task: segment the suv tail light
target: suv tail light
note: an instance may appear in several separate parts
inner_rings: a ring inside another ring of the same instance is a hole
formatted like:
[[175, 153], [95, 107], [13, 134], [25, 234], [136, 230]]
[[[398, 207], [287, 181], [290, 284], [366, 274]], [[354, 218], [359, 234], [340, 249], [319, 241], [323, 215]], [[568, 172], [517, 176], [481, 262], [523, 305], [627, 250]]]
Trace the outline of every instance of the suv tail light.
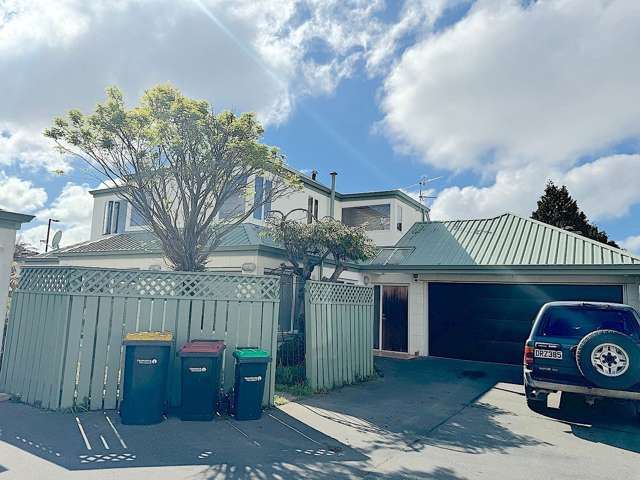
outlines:
[[526, 344], [524, 350], [524, 365], [529, 366], [531, 366], [534, 362], [534, 349], [533, 345], [529, 344]]

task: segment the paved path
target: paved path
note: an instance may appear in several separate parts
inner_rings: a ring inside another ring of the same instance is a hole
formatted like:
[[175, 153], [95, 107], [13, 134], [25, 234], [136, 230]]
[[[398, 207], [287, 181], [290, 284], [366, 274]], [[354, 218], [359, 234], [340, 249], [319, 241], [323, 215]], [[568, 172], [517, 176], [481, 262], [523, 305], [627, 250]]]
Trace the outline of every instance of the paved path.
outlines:
[[441, 480], [527, 478], [533, 475], [566, 479], [636, 478], [640, 467], [640, 426], [627, 406], [608, 402], [595, 410], [576, 405], [568, 408], [569, 399], [563, 399], [561, 409], [551, 409], [552, 418], [528, 411], [523, 396], [519, 368], [487, 364], [430, 359], [408, 361], [376, 359], [384, 377], [365, 384], [345, 388], [268, 411], [260, 421], [181, 422], [174, 418], [155, 426], [121, 426], [115, 412], [93, 412], [76, 415], [46, 412], [19, 404], [0, 402], [0, 480], [19, 479], [178, 479], [303, 478], [322, 479], [347, 478], [421, 478]]

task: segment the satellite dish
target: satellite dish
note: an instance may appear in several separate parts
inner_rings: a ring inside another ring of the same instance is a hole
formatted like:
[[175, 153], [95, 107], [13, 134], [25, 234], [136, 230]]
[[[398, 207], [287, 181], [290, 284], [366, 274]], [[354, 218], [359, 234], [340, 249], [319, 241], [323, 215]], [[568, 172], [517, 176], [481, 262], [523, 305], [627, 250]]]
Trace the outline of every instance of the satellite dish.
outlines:
[[59, 249], [60, 243], [62, 236], [62, 231], [60, 230], [54, 234], [51, 245], [53, 250]]

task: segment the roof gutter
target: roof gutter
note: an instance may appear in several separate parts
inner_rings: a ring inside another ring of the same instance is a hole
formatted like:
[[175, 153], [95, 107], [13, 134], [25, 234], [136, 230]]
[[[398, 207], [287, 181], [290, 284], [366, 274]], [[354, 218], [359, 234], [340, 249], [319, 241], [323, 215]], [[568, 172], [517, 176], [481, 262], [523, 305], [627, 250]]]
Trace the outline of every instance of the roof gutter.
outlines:
[[615, 275], [640, 276], [640, 264], [621, 264], [619, 265], [534, 265], [512, 266], [472, 265], [463, 265], [459, 266], [445, 265], [424, 266], [416, 265], [355, 265], [350, 267], [362, 271], [378, 271], [382, 273], [391, 272], [418, 273], [460, 274], [476, 275], [493, 274], [508, 275], [512, 274], [569, 275]]

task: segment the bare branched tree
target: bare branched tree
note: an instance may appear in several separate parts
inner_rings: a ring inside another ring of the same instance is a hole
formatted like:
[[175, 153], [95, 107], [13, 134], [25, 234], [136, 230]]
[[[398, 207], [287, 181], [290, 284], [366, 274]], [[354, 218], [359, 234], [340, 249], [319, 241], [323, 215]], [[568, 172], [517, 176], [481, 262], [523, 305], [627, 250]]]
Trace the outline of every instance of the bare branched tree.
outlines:
[[273, 201], [299, 187], [299, 179], [285, 167], [283, 155], [275, 148], [261, 143], [264, 130], [253, 113], [245, 113], [238, 116], [228, 111], [214, 114], [208, 102], [187, 98], [170, 85], [159, 85], [145, 92], [138, 106], [127, 110], [121, 91], [114, 87], [108, 89], [106, 101], [97, 105], [93, 113], [85, 115], [75, 109], [54, 120], [53, 126], [45, 131], [45, 135], [55, 141], [62, 152], [81, 158], [137, 210], [160, 240], [166, 257], [174, 269], [186, 271], [204, 270], [210, 252], [228, 231], [251, 216], [257, 208], [268, 210]]

